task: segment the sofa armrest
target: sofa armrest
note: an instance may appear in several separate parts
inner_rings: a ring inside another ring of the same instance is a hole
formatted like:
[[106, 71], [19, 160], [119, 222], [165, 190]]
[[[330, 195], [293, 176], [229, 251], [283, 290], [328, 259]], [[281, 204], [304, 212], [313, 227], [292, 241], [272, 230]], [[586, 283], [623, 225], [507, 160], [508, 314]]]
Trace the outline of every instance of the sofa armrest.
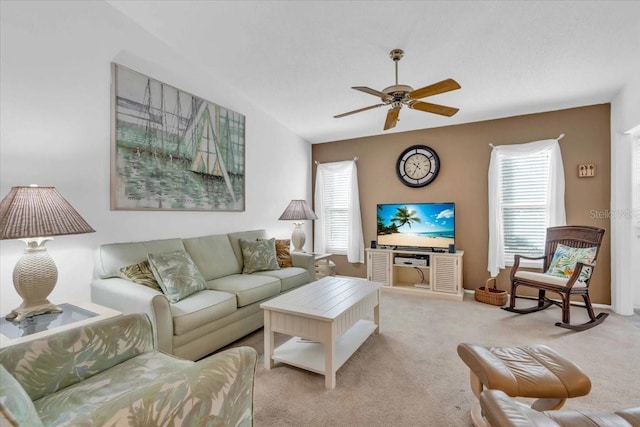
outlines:
[[193, 370], [192, 389], [195, 396], [203, 395], [207, 390], [213, 390], [215, 399], [230, 403], [222, 405], [211, 405], [211, 413], [208, 421], [215, 421], [215, 425], [234, 426], [253, 426], [253, 402], [255, 371], [258, 358], [258, 353], [251, 347], [244, 346], [229, 349], [207, 357], [197, 362]]
[[0, 426], [10, 426], [15, 427], [24, 426], [41, 427], [43, 424], [31, 399], [19, 382], [0, 364]]
[[137, 284], [123, 278], [110, 278], [106, 279], [94, 279], [91, 283], [91, 302], [117, 310], [125, 314], [134, 313], [144, 313], [150, 318], [157, 348], [165, 353], [173, 354], [173, 321], [168, 300], [162, 293], [145, 286]]
[[313, 254], [301, 252], [291, 252], [292, 263], [294, 267], [298, 267], [307, 269], [309, 274], [309, 282], [314, 281], [315, 279], [315, 257]]

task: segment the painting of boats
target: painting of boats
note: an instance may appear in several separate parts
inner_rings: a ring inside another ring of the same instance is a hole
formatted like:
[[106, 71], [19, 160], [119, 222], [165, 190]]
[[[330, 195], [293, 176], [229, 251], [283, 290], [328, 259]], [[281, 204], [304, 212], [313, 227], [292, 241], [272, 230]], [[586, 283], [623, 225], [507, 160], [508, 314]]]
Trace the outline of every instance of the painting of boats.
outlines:
[[245, 211], [245, 119], [243, 115], [198, 97], [114, 63], [112, 67], [112, 106], [111, 210], [182, 210]]

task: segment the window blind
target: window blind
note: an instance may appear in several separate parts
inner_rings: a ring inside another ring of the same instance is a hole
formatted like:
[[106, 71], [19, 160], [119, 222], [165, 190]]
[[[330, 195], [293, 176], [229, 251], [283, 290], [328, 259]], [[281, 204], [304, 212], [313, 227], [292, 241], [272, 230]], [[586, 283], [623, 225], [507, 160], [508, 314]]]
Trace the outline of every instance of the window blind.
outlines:
[[349, 210], [350, 204], [349, 195], [351, 187], [351, 172], [347, 169], [343, 170], [332, 171], [324, 176], [323, 198], [323, 202], [325, 214], [324, 222], [325, 242], [325, 251], [329, 253], [338, 254], [346, 254], [348, 246], [349, 216]]
[[548, 220], [548, 211], [550, 167], [550, 156], [548, 151], [522, 157], [502, 157], [500, 161], [500, 197], [503, 219], [504, 255], [506, 264], [512, 264], [514, 253], [526, 256], [539, 256], [543, 254]]

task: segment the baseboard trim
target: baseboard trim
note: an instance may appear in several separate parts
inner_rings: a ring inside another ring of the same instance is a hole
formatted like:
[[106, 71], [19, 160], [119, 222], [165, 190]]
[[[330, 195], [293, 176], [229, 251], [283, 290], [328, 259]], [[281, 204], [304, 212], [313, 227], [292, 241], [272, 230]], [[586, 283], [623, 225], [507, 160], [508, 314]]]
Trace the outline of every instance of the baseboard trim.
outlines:
[[[602, 309], [612, 310], [610, 305], [596, 303], [592, 303], [592, 307]], [[572, 301], [572, 304], [577, 305], [584, 307], [584, 303], [579, 301]], [[464, 293], [474, 294], [476, 290], [464, 289]], [[551, 300], [558, 301], [560, 300], [555, 299]], [[509, 298], [510, 294], [506, 294], [508, 295]]]

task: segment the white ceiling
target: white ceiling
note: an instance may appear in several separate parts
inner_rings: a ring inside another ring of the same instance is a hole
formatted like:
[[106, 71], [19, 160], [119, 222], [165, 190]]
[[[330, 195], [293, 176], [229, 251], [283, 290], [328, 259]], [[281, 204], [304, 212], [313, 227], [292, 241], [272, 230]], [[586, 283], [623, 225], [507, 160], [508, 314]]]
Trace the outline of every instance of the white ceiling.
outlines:
[[459, 82], [463, 89], [423, 99], [430, 102], [461, 108], [451, 119], [403, 107], [398, 125], [387, 133], [442, 126], [609, 102], [634, 73], [640, 73], [640, 1], [227, 1], [111, 1], [110, 4], [155, 36], [193, 61], [210, 69], [213, 77], [222, 79], [305, 140], [315, 143], [381, 134], [387, 106], [338, 119], [332, 118], [336, 114], [379, 103], [379, 98], [350, 89], [351, 86], [366, 86], [380, 90], [395, 83], [394, 65], [388, 54], [394, 48], [402, 48], [406, 54], [399, 64], [399, 83], [419, 88], [450, 77]]

